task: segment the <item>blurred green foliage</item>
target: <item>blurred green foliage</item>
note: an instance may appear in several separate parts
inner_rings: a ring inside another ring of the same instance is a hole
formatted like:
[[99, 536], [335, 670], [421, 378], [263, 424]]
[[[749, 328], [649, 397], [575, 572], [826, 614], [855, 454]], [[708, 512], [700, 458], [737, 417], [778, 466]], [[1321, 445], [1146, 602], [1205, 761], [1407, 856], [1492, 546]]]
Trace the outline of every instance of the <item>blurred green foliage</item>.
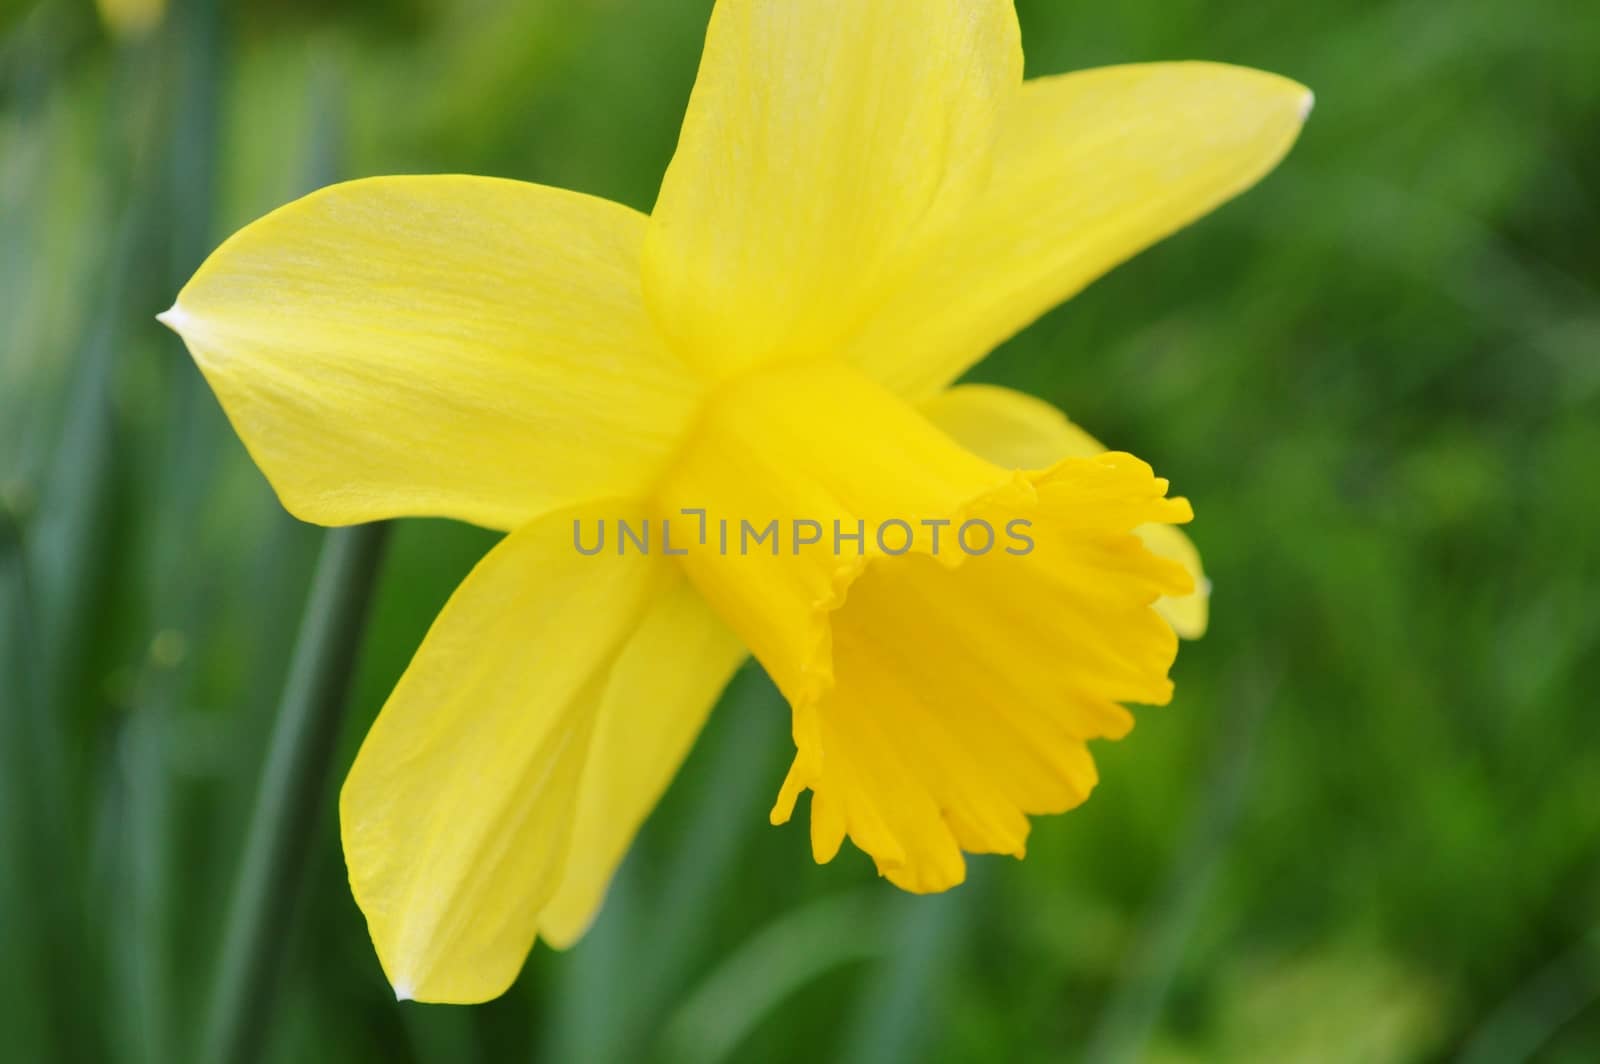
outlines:
[[[566, 955], [540, 948], [505, 999], [471, 1010], [394, 1003], [344, 882], [332, 803], [302, 825], [314, 852], [263, 1050], [280, 1061], [720, 1060], [1593, 1061], [1600, 1058], [1600, 478], [1600, 21], [1588, 0], [1317, 0], [1274, 6], [1147, 0], [1095, 5], [1019, 0], [1030, 74], [1131, 60], [1205, 58], [1262, 66], [1312, 85], [1318, 107], [1297, 150], [1258, 190], [1111, 275], [1006, 345], [973, 374], [1050, 398], [1107, 442], [1146, 456], [1197, 504], [1194, 532], [1216, 586], [1211, 633], [1181, 653], [1175, 704], [1142, 712], [1133, 737], [1099, 750], [1104, 783], [1083, 810], [1036, 822], [1028, 861], [979, 860], [970, 884], [940, 898], [910, 898], [878, 882], [859, 853], [815, 868], [801, 827], [765, 824], [789, 751], [785, 708], [754, 667], [742, 672], [626, 866], [593, 933]], [[365, 0], [341, 3], [177, 0], [149, 38], [113, 40], [86, 1], [6, 0], [0, 14], [0, 1056], [7, 1060], [182, 1061], [196, 1044], [268, 731], [321, 534], [284, 516], [180, 348], [152, 319], [218, 239], [318, 182], [388, 172], [466, 171], [544, 181], [650, 208], [692, 81], [709, 0]], [[493, 537], [466, 527], [416, 520], [396, 528], [337, 761], [342, 769], [436, 610]]]

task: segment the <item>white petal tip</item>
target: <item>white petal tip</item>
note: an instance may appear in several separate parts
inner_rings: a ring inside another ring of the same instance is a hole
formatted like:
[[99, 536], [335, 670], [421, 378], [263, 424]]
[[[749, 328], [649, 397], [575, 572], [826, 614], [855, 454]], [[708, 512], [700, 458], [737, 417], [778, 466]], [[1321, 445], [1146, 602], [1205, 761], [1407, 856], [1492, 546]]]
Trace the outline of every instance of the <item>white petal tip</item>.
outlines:
[[393, 988], [397, 1002], [401, 1002], [413, 1000], [413, 991], [409, 985], [402, 983], [395, 983]]
[[187, 317], [177, 304], [175, 304], [165, 312], [156, 315], [156, 320], [175, 332], [181, 333], [181, 325]]
[[1299, 116], [1303, 123], [1309, 116], [1315, 104], [1315, 95], [1311, 90], [1307, 90], [1300, 106]]

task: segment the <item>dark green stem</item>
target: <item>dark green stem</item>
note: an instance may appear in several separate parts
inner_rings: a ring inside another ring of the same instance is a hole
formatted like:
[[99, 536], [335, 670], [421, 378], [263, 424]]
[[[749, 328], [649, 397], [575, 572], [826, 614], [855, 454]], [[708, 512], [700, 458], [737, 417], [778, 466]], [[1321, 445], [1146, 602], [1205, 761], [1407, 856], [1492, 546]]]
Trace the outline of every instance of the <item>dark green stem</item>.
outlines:
[[385, 542], [385, 525], [368, 525], [330, 531], [324, 543], [269, 748], [228, 921], [200, 1060], [244, 1064], [258, 1057], [271, 1012], [277, 976], [293, 910], [325, 797], [338, 733]]

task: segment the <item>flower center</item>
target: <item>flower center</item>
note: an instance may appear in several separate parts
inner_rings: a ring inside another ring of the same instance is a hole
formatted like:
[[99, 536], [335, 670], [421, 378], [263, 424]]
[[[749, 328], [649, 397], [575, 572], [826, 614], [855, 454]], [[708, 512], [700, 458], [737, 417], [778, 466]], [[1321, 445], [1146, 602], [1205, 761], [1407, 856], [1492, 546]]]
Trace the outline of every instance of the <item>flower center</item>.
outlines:
[[[946, 558], [962, 550], [962, 539], [972, 549], [1003, 549], [1005, 530], [970, 527], [963, 538], [952, 521], [966, 503], [1017, 478], [970, 454], [900, 400], [849, 366], [824, 363], [781, 368], [741, 378], [725, 387], [708, 404], [694, 435], [657, 493], [658, 516], [672, 522], [671, 541], [688, 552], [680, 559], [691, 581], [741, 635], [792, 702], [816, 691], [815, 669], [827, 670], [806, 648], [815, 609], [831, 605], [840, 585], [870, 557], [919, 551]], [[796, 609], [773, 616], [774, 594]]]

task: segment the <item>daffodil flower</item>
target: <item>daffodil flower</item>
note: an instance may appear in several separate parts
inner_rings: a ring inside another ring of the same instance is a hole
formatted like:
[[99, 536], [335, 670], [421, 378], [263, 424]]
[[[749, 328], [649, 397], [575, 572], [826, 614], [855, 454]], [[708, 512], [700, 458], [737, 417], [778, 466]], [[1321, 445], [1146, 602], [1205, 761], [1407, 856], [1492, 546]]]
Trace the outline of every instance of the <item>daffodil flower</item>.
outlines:
[[127, 38], [137, 38], [147, 33], [161, 21], [166, 8], [166, 0], [97, 0], [97, 6], [104, 24], [116, 35]]
[[[181, 335], [253, 457], [293, 515], [330, 526], [408, 515], [444, 515], [508, 533], [449, 599], [367, 737], [341, 791], [340, 813], [349, 877], [387, 976], [402, 999], [484, 1001], [508, 987], [537, 938], [563, 948], [583, 934], [631, 840], [671, 779], [732, 672], [752, 652], [791, 704], [796, 755], [771, 817], [781, 823], [808, 790], [814, 858], [828, 862], [847, 835], [895, 885], [925, 893], [962, 882], [965, 852], [1023, 854], [1031, 814], [1061, 812], [1083, 801], [1097, 780], [1087, 741], [1129, 731], [1128, 702], [1165, 703], [1177, 639], [1205, 628], [1205, 586], [1195, 550], [1176, 528], [1191, 512], [1141, 460], [1105, 449], [1046, 404], [1000, 387], [950, 385], [989, 350], [1105, 271], [1254, 183], [1290, 148], [1312, 101], [1305, 88], [1275, 75], [1210, 63], [1133, 64], [1026, 81], [1012, 0], [719, 0], [677, 148], [650, 216], [594, 197], [533, 184], [468, 176], [385, 177], [332, 186], [271, 213], [223, 243], [162, 318]], [[705, 518], [912, 525], [912, 547], [722, 552], [695, 544]], [[667, 523], [675, 551], [576, 551], [574, 529], [620, 521]], [[1033, 551], [937, 552], [927, 533], [969, 521], [1028, 527]]]

